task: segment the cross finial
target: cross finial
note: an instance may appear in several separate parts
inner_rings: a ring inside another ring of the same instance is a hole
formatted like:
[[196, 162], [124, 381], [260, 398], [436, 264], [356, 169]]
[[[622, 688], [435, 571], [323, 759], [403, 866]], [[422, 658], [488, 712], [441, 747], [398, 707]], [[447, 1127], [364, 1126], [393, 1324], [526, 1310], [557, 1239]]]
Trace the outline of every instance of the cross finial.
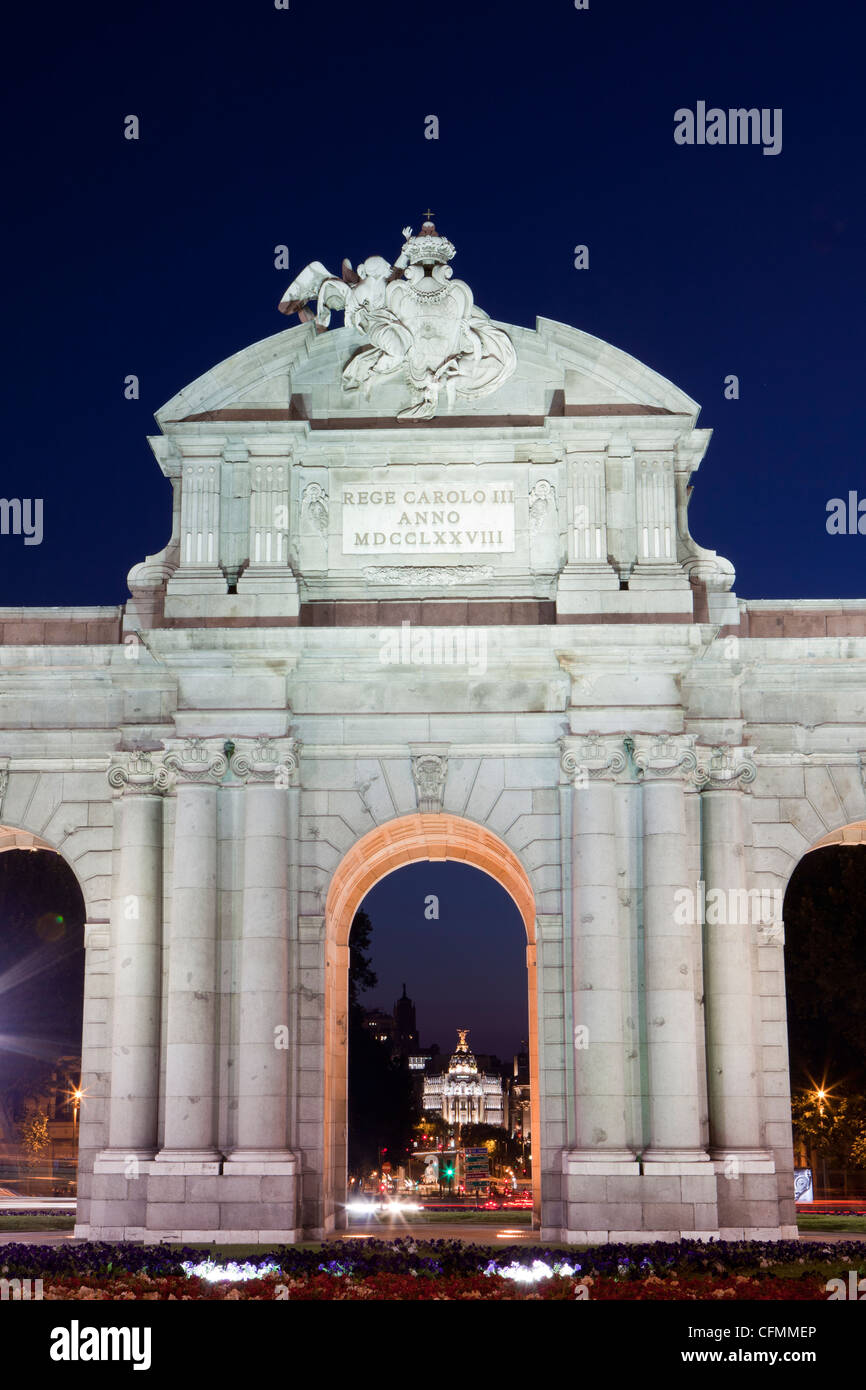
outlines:
[[425, 215], [426, 221], [431, 221], [435, 214], [430, 210], [428, 209]]

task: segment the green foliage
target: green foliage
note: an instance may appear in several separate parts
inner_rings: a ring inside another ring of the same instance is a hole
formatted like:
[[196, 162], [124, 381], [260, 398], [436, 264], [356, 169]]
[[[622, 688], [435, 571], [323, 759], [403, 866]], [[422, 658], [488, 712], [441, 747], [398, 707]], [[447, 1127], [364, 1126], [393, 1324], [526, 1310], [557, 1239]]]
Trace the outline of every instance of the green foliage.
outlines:
[[349, 967], [349, 1009], [360, 1010], [359, 996], [374, 987], [378, 982], [378, 978], [371, 968], [371, 958], [368, 954], [372, 930], [372, 923], [367, 913], [360, 910], [354, 918], [350, 934]]
[[36, 1165], [49, 1146], [48, 1117], [44, 1111], [38, 1111], [27, 1116], [19, 1125], [19, 1133], [25, 1156], [25, 1163], [30, 1166]]
[[387, 1159], [395, 1168], [406, 1161], [411, 1144], [412, 1127], [416, 1120], [411, 1079], [407, 1064], [398, 1059], [392, 1060], [388, 1047], [377, 1040], [363, 1025], [363, 1008], [358, 997], [377, 983], [369, 954], [372, 925], [367, 913], [359, 912], [354, 919], [350, 939], [349, 991], [348, 1164], [350, 1174], [360, 1178], [379, 1168], [380, 1150], [387, 1148]]
[[821, 1103], [812, 1091], [792, 1096], [792, 1116], [795, 1132], [807, 1141], [809, 1147], [823, 1156], [835, 1156], [843, 1167], [866, 1167], [866, 1099], [859, 1096], [834, 1098], [829, 1096]]
[[513, 1137], [502, 1127], [481, 1123], [462, 1125], [460, 1132], [461, 1144], [466, 1147], [488, 1147], [492, 1144], [492, 1155], [495, 1163], [500, 1166], [511, 1165], [521, 1158], [522, 1150], [521, 1141]]

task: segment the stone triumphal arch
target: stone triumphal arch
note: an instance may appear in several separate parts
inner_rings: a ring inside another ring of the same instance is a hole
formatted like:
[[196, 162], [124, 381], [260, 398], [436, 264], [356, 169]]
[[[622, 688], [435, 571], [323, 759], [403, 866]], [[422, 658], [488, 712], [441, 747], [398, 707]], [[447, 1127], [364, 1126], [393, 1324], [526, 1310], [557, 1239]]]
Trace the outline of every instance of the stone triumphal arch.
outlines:
[[[0, 825], [62, 852], [79, 879], [88, 910], [78, 1233], [98, 1238], [291, 1240], [341, 1224], [344, 1139], [347, 928], [367, 884], [410, 858], [460, 857], [494, 875], [514, 897], [526, 923], [533, 1020], [533, 1148], [540, 1227], [549, 1238], [637, 1240], [697, 1234], [795, 1235], [780, 899], [795, 862], [819, 839], [866, 819], [866, 601], [750, 601], [735, 597], [731, 564], [690, 537], [687, 498], [710, 440], [690, 397], [630, 356], [576, 329], [541, 318], [533, 330], [490, 321], [449, 266], [455, 248], [428, 223], [389, 261], [376, 255], [335, 277], [316, 261], [291, 284], [280, 307], [301, 321], [214, 367], [160, 409], [152, 449], [175, 497], [170, 541], [132, 568], [124, 606], [1, 610]], [[325, 332], [335, 307], [345, 325]]]

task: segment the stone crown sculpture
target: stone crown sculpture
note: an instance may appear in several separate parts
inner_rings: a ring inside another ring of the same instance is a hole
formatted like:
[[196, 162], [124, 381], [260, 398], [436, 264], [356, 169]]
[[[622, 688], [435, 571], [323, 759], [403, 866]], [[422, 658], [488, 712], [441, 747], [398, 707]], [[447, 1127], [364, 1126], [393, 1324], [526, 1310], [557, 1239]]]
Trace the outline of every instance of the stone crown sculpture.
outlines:
[[[435, 416], [442, 391], [450, 407], [457, 396], [473, 399], [492, 393], [513, 374], [518, 358], [508, 333], [492, 325], [489, 318], [476, 304], [467, 283], [453, 279], [449, 262], [457, 252], [428, 219], [416, 237], [409, 227], [403, 229], [404, 245], [393, 265], [377, 255], [368, 258], [355, 269], [344, 259], [341, 278], [331, 275], [321, 262], [310, 262], [287, 289], [278, 307], [283, 314], [298, 313], [303, 322], [314, 316], [319, 332], [328, 328], [332, 309], [343, 309], [345, 323], [369, 340], [344, 365], [342, 377], [345, 390], [363, 389], [367, 397], [377, 380], [402, 373], [413, 393], [414, 401], [398, 413], [397, 418], [429, 419]], [[315, 297], [315, 316], [306, 307]]]

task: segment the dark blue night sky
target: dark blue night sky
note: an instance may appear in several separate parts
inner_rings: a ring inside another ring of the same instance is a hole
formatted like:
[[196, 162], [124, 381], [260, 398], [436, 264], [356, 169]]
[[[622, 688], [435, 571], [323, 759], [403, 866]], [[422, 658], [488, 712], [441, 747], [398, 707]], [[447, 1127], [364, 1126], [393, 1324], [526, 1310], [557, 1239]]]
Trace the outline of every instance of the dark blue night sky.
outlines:
[[[264, 0], [72, 6], [50, 2], [19, 10], [4, 34], [4, 441], [0, 496], [44, 499], [44, 543], [26, 548], [21, 537], [0, 536], [0, 605], [122, 603], [128, 568], [164, 545], [170, 530], [170, 492], [145, 442], [156, 408], [216, 362], [288, 325], [275, 308], [290, 279], [314, 257], [334, 269], [372, 253], [392, 256], [428, 206], [459, 251], [453, 267], [492, 318], [531, 326], [537, 314], [578, 326], [644, 361], [696, 398], [715, 437], [696, 480], [690, 521], [695, 539], [733, 560], [741, 597], [862, 597], [865, 537], [827, 535], [826, 502], [866, 485], [861, 437], [864, 359], [862, 18], [850, 0], [731, 0], [726, 5], [600, 0], [578, 12], [571, 0], [429, 6], [382, 0], [366, 5], [293, 0], [285, 11]], [[495, 1007], [468, 1016], [458, 994], [437, 1016], [424, 995], [451, 952], [450, 990], [481, 976], [489, 952], [514, 952], [515, 981], [523, 970], [522, 934], [489, 935], [500, 889], [451, 897], [434, 932], [409, 905], [392, 914], [380, 905], [407, 892], [396, 878], [372, 900], [381, 1001], [390, 1007], [404, 977], [419, 1003], [423, 1039], [449, 1046], [446, 1029], [466, 1022], [477, 1047], [510, 1051], [526, 1026], [516, 1013], [501, 1037], [495, 1028], [511, 986], [498, 974]], [[674, 111], [697, 105], [783, 109], [782, 153], [766, 156], [760, 147], [676, 145]], [[274, 269], [274, 246], [290, 246], [290, 271]], [[141, 139], [124, 140], [124, 117], [139, 116]], [[128, 374], [140, 377], [140, 401], [123, 399]], [[589, 270], [573, 268], [575, 245], [589, 246]], [[426, 115], [439, 116], [439, 141], [423, 138]], [[723, 398], [727, 375], [739, 376], [740, 400]], [[420, 866], [411, 878], [453, 874], [455, 869]]]
[[[414, 1000], [421, 1045], [426, 1048], [436, 1041], [444, 1053], [454, 1051], [457, 1027], [469, 1027], [469, 1044], [478, 1052], [498, 1054], [503, 1061], [509, 1060], [528, 1036], [528, 1004], [525, 927], [514, 903], [502, 886], [481, 871], [456, 861], [412, 864], [387, 876], [368, 893], [362, 906], [373, 922], [371, 959], [379, 984], [360, 1000], [367, 1007], [379, 1006], [390, 1012], [405, 982], [409, 996]], [[438, 899], [438, 919], [425, 917], [426, 900], [432, 895]]]
[[[271, 0], [71, 6], [49, 3], [20, 10], [4, 35], [4, 434], [1, 495], [44, 498], [46, 539], [39, 547], [0, 537], [0, 604], [118, 603], [125, 598], [127, 568], [164, 544], [170, 529], [169, 489], [145, 443], [154, 410], [213, 363], [287, 326], [275, 307], [289, 280], [308, 261], [397, 254], [404, 224], [418, 225], [428, 206], [459, 251], [454, 267], [492, 317], [529, 326], [541, 315], [579, 326], [647, 362], [698, 400], [715, 437], [698, 476], [691, 510], [693, 533], [735, 563], [742, 597], [848, 597], [862, 595], [864, 538], [826, 534], [826, 501], [865, 484], [859, 426], [863, 387], [862, 33], [851, 0], [737, 0], [721, 5], [601, 0], [578, 12], [570, 0], [432, 7], [380, 0], [365, 6], [298, 0], [278, 11]], [[698, 103], [783, 109], [783, 152], [766, 157], [760, 147], [676, 145], [673, 112]], [[125, 401], [122, 383], [130, 372], [141, 378], [141, 399]], [[740, 378], [740, 400], [725, 401], [722, 382], [732, 372]], [[290, 273], [274, 269], [273, 247], [290, 246]], [[140, 141], [122, 138], [127, 114], [141, 119]], [[590, 269], [572, 268], [577, 243], [590, 247]], [[424, 117], [439, 116], [440, 140], [424, 139]]]

